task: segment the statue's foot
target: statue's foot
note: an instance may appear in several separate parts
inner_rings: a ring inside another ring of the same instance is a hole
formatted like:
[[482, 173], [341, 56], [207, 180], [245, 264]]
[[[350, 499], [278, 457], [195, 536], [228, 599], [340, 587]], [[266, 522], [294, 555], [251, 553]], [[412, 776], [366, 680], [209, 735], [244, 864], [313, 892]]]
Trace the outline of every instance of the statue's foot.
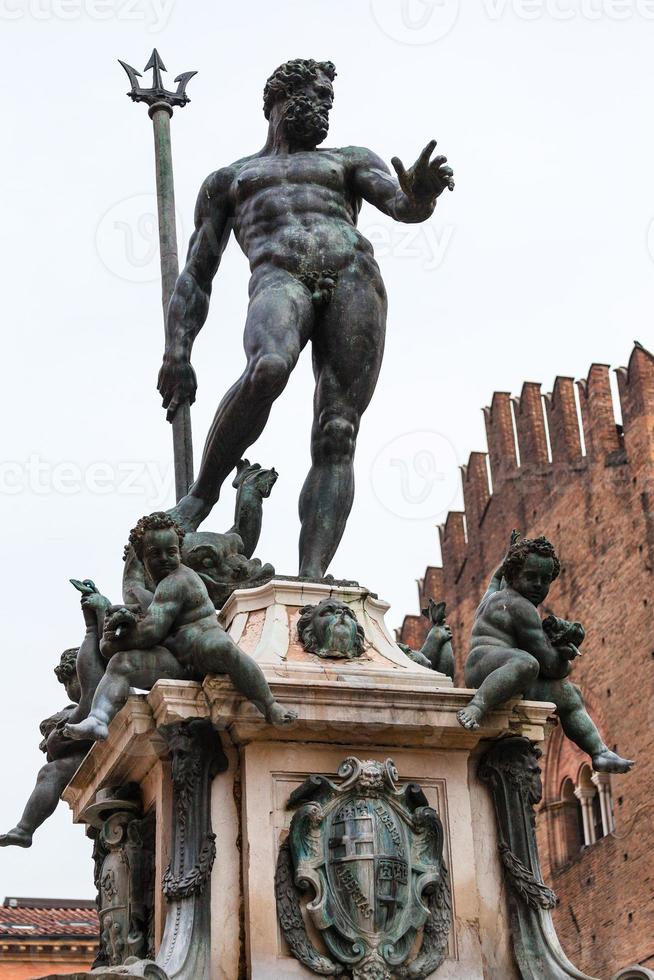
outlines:
[[18, 827], [15, 827], [7, 833], [0, 836], [0, 847], [13, 846], [17, 846], [27, 848], [32, 845], [32, 835], [22, 830]]
[[76, 724], [69, 724], [64, 727], [64, 735], [69, 738], [77, 740], [86, 740], [99, 741], [106, 740], [108, 736], [108, 728], [106, 724], [97, 719], [92, 716], [89, 716], [81, 722]]
[[628, 773], [634, 765], [634, 761], [623, 758], [607, 748], [606, 749], [592, 757], [593, 769], [598, 772], [617, 773]]
[[292, 709], [286, 708], [274, 700], [270, 705], [266, 707], [265, 716], [267, 721], [271, 724], [277, 727], [283, 727], [291, 724], [297, 720], [297, 712]]
[[196, 531], [198, 527], [207, 516], [211, 509], [204, 500], [189, 493], [167, 512], [185, 531], [192, 532]]
[[457, 719], [462, 726], [469, 730], [474, 730], [480, 728], [480, 723], [484, 713], [481, 708], [471, 702], [469, 705], [461, 709], [457, 713]]

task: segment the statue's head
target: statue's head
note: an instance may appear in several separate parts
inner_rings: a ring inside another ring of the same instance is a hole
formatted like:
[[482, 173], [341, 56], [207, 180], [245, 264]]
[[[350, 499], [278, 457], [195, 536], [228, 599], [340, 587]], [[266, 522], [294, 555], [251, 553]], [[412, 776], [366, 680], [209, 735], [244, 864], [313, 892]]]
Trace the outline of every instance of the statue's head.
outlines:
[[509, 548], [502, 571], [509, 585], [537, 607], [547, 597], [551, 584], [560, 574], [560, 562], [550, 541], [543, 536], [533, 539], [520, 539]]
[[359, 624], [353, 611], [346, 603], [336, 599], [329, 598], [316, 605], [308, 605], [303, 608], [298, 623], [298, 637], [307, 651], [322, 657], [329, 657], [353, 659], [362, 655], [364, 648], [364, 628]]
[[61, 655], [59, 663], [54, 669], [55, 674], [59, 682], [64, 685], [67, 696], [73, 703], [78, 703], [81, 697], [81, 691], [78, 679], [76, 665], [78, 651], [78, 647], [66, 649]]
[[129, 541], [137, 556], [143, 563], [147, 573], [156, 585], [165, 577], [178, 569], [181, 563], [181, 546], [186, 534], [171, 516], [163, 512], [157, 512], [141, 518], [129, 534]]
[[318, 62], [312, 59], [293, 59], [278, 67], [267, 81], [264, 91], [264, 112], [266, 119], [271, 120], [276, 116], [287, 137], [302, 148], [313, 149], [325, 140], [329, 126], [329, 114], [333, 101], [333, 81], [336, 75], [335, 66], [330, 62]]

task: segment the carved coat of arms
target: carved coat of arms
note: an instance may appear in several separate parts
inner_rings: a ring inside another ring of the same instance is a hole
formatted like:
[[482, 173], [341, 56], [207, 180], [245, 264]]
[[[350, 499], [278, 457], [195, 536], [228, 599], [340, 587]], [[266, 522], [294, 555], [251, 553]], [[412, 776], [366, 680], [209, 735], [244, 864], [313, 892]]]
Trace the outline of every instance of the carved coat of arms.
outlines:
[[[435, 972], [445, 956], [450, 925], [451, 909], [447, 871], [443, 862], [443, 830], [439, 816], [428, 804], [421, 788], [414, 783], [398, 788], [398, 774], [391, 759], [383, 763], [347, 758], [339, 768], [340, 785], [322, 776], [311, 776], [291, 796], [287, 807], [296, 809], [288, 837], [280, 849], [276, 878], [277, 905], [281, 928], [293, 954], [317, 974], [351, 976], [353, 980], [393, 980], [397, 978], [420, 980]], [[307, 936], [299, 899], [302, 891], [312, 893], [305, 910], [322, 937], [329, 955], [321, 954]], [[420, 928], [423, 932], [419, 950], [414, 949]]]

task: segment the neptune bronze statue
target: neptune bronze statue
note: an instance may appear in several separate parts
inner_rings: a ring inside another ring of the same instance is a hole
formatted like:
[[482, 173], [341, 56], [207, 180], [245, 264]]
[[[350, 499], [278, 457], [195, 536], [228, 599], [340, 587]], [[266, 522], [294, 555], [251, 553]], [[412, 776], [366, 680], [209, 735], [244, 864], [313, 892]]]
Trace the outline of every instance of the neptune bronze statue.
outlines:
[[357, 218], [364, 200], [399, 222], [416, 223], [429, 219], [443, 190], [454, 188], [453, 173], [444, 156], [431, 157], [437, 141], [431, 140], [408, 171], [397, 157], [392, 160], [397, 178], [374, 152], [362, 147], [321, 148], [328, 132], [335, 70], [333, 63], [296, 59], [282, 65], [270, 76], [264, 90], [264, 113], [269, 125], [264, 148], [210, 174], [200, 189], [186, 264], [180, 275], [168, 308], [165, 351], [158, 384], [170, 422], [183, 404], [194, 402], [197, 384], [191, 358], [193, 344], [208, 315], [212, 283], [232, 232], [250, 264], [249, 304], [244, 337], [246, 368], [222, 399], [208, 435], [198, 477], [172, 513], [184, 530], [193, 532], [209, 514], [229, 473], [264, 430], [273, 403], [284, 389], [304, 347], [311, 341], [316, 388], [311, 443], [311, 468], [300, 496], [300, 575], [322, 578], [341, 540], [354, 496], [353, 459], [361, 418], [372, 397], [382, 361], [387, 307], [386, 293], [371, 243], [357, 230]]

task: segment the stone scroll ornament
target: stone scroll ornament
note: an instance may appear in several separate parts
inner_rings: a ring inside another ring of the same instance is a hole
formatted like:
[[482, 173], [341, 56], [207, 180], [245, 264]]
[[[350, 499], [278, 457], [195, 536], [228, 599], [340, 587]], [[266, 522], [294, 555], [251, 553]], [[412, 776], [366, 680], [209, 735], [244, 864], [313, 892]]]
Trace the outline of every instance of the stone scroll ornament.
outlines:
[[152, 815], [143, 816], [140, 792], [137, 784], [129, 783], [124, 786], [104, 788], [97, 793], [94, 801], [85, 811], [89, 835], [93, 840], [94, 880], [97, 891], [97, 904], [100, 929], [98, 953], [92, 966], [111, 970], [130, 961], [154, 958], [154, 821]]
[[84, 977], [113, 980], [123, 976], [148, 980], [211, 980], [211, 933], [210, 876], [216, 852], [216, 838], [211, 826], [211, 788], [214, 777], [228, 767], [219, 736], [209, 720], [193, 718], [159, 727], [158, 731], [170, 754], [173, 795], [171, 861], [160, 882], [166, 901], [166, 921], [159, 949], [154, 956], [153, 914], [154, 862], [154, 829], [152, 817], [143, 816], [138, 788], [132, 784], [117, 790], [113, 788], [99, 791], [93, 804], [84, 812], [94, 841], [94, 863], [101, 931], [98, 954], [92, 973], [67, 974], [62, 980], [80, 980]]
[[[315, 974], [363, 980], [422, 980], [436, 971], [446, 955], [451, 919], [451, 903], [448, 873], [443, 860], [443, 828], [437, 812], [429, 806], [422, 789], [414, 782], [399, 788], [397, 771], [391, 759], [383, 763], [349, 758], [338, 767], [339, 784], [323, 776], [310, 776], [290, 797], [287, 807], [295, 810], [288, 837], [280, 847], [275, 880], [278, 920], [292, 954]], [[316, 949], [308, 935], [303, 917], [301, 893], [309, 892], [306, 912], [325, 943], [326, 954]], [[411, 958], [420, 929], [422, 934], [417, 953]]]
[[535, 807], [543, 797], [539, 762], [542, 752], [523, 737], [509, 737], [500, 740], [482, 757], [479, 768], [479, 777], [490, 784], [497, 818], [500, 857], [508, 889], [507, 894], [514, 954], [521, 980], [569, 980], [592, 980], [568, 960], [559, 943], [551, 918], [551, 910], [557, 903], [556, 894], [543, 883], [535, 834]]
[[171, 980], [210, 980], [211, 914], [209, 881], [216, 852], [215, 837], [211, 823], [211, 786], [214, 777], [228, 767], [218, 734], [207, 719], [190, 719], [183, 722], [162, 726], [158, 730], [167, 743], [171, 758], [171, 773], [173, 785], [173, 830], [171, 863], [163, 875], [162, 888], [167, 901], [167, 917], [157, 961]]

